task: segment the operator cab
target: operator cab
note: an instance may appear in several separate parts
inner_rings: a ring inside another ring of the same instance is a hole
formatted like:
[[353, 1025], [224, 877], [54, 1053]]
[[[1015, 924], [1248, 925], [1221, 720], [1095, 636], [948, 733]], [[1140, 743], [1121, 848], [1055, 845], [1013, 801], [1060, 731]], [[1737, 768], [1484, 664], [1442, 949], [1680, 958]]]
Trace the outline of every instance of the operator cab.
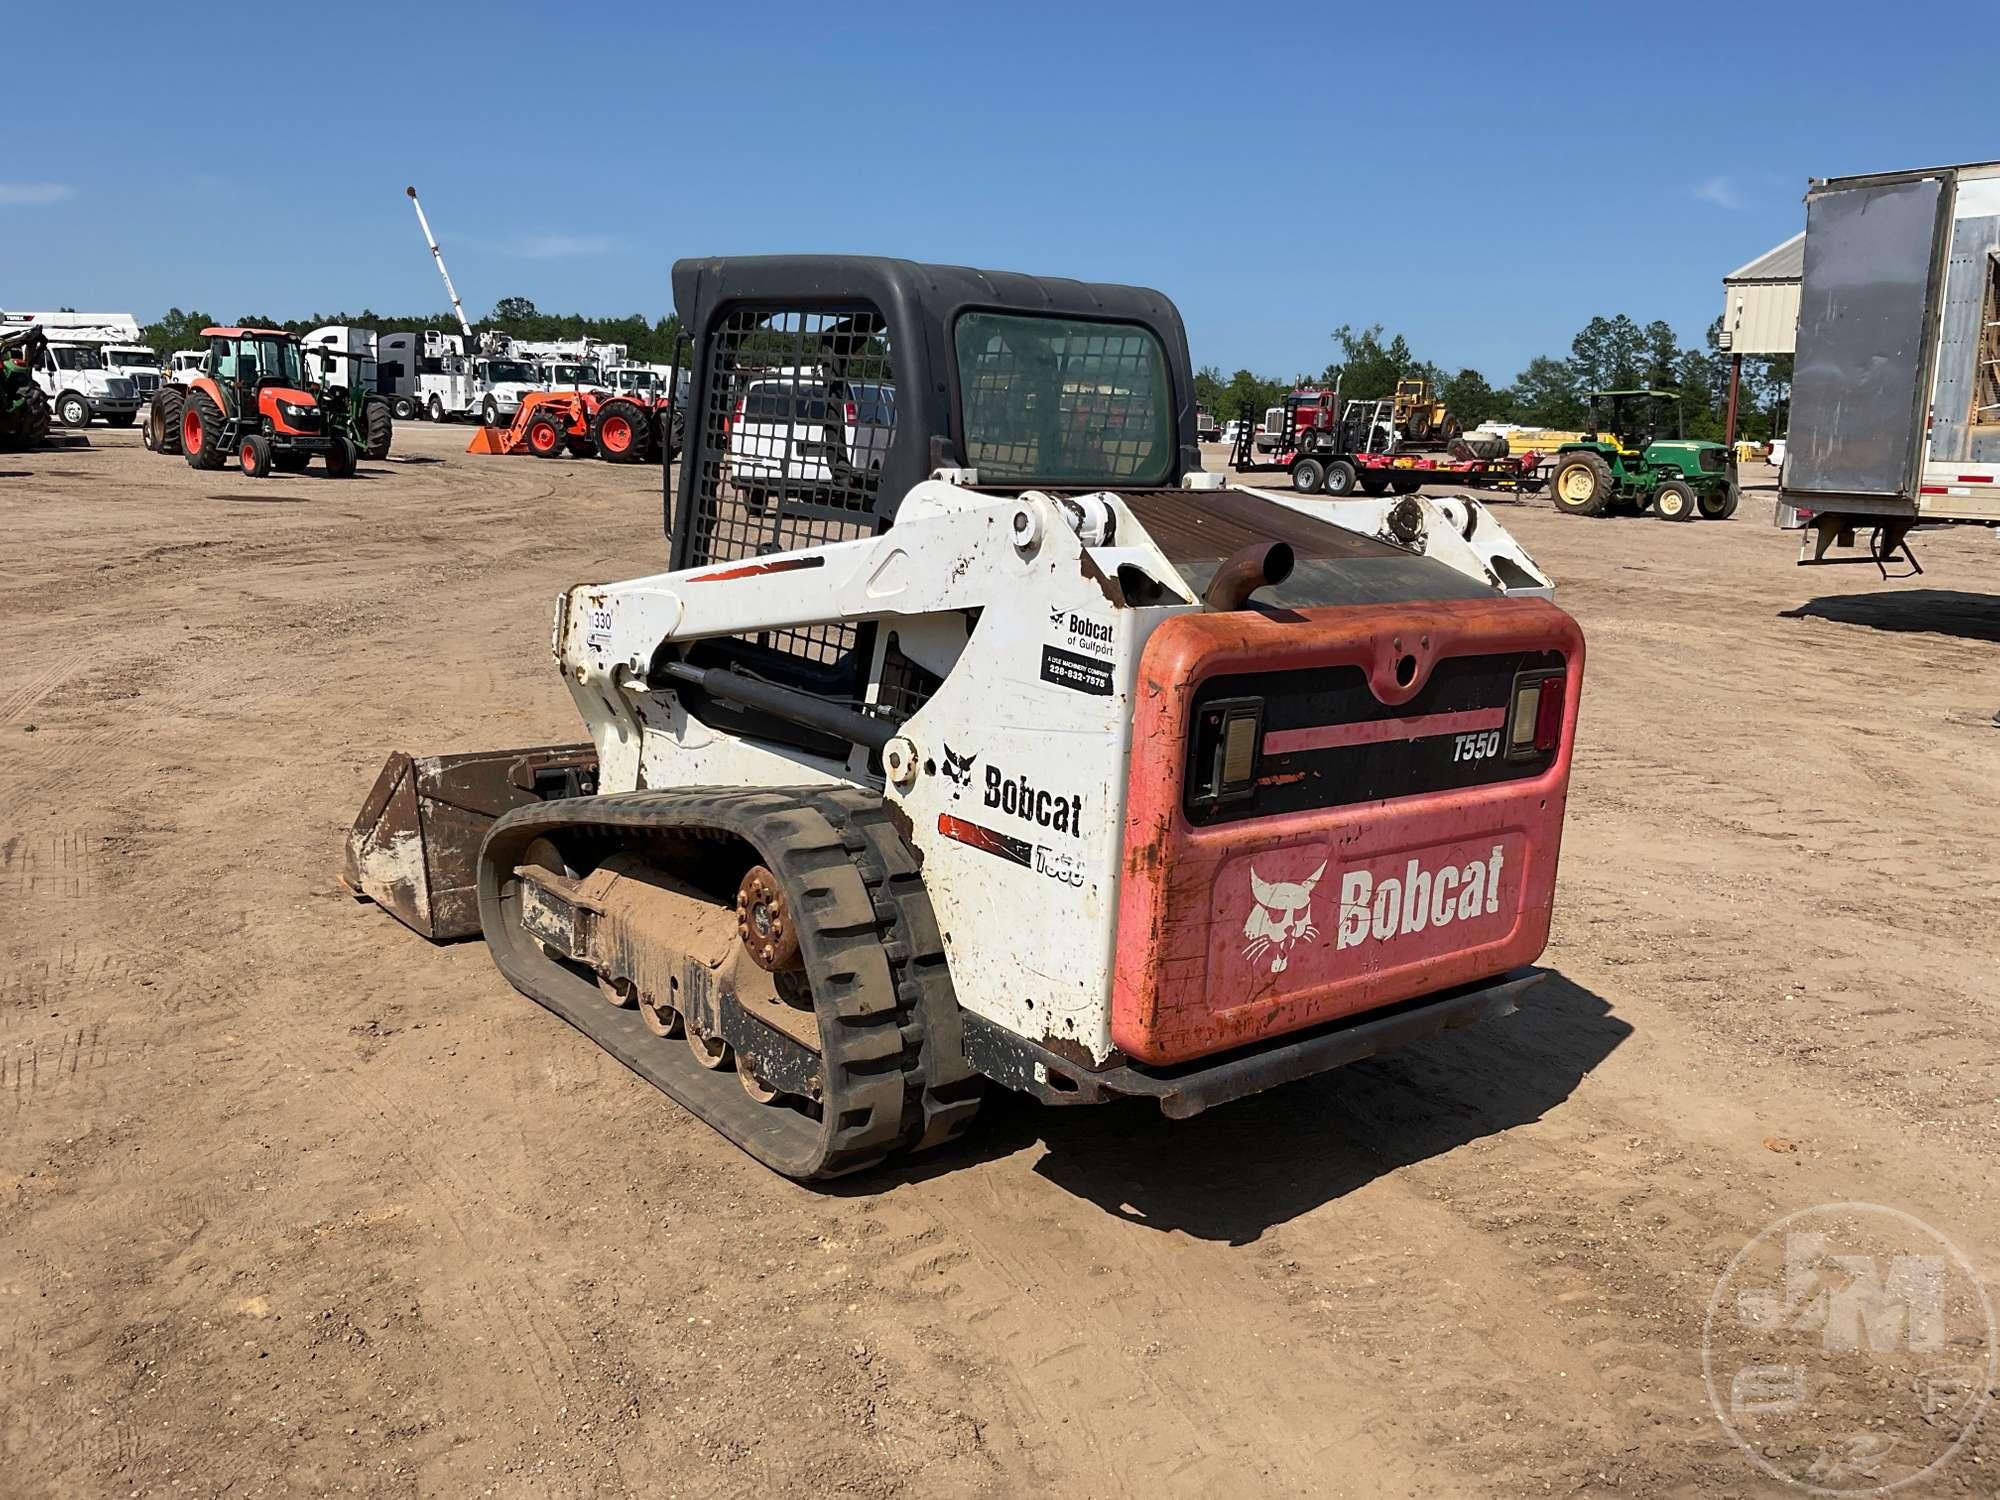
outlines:
[[298, 390], [306, 384], [299, 344], [294, 336], [276, 330], [232, 328], [204, 330], [210, 351], [206, 369], [216, 378], [252, 390], [269, 384]]
[[1597, 440], [1611, 439], [1624, 451], [1641, 452], [1657, 440], [1685, 438], [1684, 417], [1678, 392], [1648, 388], [1632, 390], [1590, 392], [1590, 438]]

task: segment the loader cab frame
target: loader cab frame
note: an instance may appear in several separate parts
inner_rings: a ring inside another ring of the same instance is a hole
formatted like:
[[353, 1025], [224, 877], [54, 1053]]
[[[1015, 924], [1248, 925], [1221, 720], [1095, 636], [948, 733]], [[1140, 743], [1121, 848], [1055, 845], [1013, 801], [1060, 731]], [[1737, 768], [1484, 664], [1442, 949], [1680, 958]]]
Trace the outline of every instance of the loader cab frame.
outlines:
[[[662, 497], [672, 568], [679, 571], [875, 536], [891, 527], [904, 496], [939, 470], [971, 471], [1005, 492], [1161, 488], [1201, 468], [1194, 389], [1184, 325], [1169, 299], [1151, 290], [871, 257], [776, 256], [677, 261], [673, 271], [676, 311], [694, 340], [686, 435], [677, 485]], [[779, 684], [891, 714], [913, 710], [936, 684], [863, 621], [700, 643], [690, 655], [702, 665], [739, 667]], [[764, 738], [843, 755], [802, 731], [717, 703], [700, 713]], [[773, 386], [794, 388], [792, 401], [761, 400], [753, 423], [746, 399], [754, 387], [767, 399]], [[889, 426], [862, 444], [855, 433], [879, 425], [886, 410]]]

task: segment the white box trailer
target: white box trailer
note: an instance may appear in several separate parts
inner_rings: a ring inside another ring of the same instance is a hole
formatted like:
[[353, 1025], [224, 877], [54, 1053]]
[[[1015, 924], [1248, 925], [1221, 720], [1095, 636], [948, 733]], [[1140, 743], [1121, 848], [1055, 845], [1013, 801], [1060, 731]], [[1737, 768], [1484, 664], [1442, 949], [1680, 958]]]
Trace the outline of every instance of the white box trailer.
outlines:
[[[143, 403], [159, 385], [160, 365], [158, 354], [144, 346], [139, 325], [130, 313], [42, 311], [0, 312], [0, 333], [39, 324], [50, 345], [32, 375], [49, 399], [56, 420], [66, 426], [81, 427], [100, 417], [113, 426], [132, 426]], [[142, 394], [142, 377], [149, 388]]]
[[[1884, 562], [1894, 554], [1909, 559], [1907, 536], [1916, 527], [1939, 524], [2000, 525], [2000, 162], [1817, 180], [1809, 188], [1791, 426], [1780, 482], [1779, 524], [1804, 527], [1800, 562]], [[1852, 546], [1861, 531], [1869, 532], [1866, 557], [1829, 558], [1829, 550]]]

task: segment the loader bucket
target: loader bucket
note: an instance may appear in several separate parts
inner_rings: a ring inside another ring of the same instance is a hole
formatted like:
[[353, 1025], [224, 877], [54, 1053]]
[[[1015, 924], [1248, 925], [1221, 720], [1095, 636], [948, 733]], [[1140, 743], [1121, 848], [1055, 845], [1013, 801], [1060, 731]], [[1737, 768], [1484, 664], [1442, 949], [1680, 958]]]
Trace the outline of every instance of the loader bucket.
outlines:
[[475, 430], [466, 450], [467, 454], [506, 454], [509, 450], [507, 445], [508, 429], [480, 426]]
[[487, 829], [499, 815], [528, 803], [595, 793], [598, 763], [593, 745], [582, 744], [415, 758], [401, 751], [390, 754], [346, 841], [339, 878], [355, 897], [375, 902], [425, 938], [440, 942], [478, 935], [477, 860]]

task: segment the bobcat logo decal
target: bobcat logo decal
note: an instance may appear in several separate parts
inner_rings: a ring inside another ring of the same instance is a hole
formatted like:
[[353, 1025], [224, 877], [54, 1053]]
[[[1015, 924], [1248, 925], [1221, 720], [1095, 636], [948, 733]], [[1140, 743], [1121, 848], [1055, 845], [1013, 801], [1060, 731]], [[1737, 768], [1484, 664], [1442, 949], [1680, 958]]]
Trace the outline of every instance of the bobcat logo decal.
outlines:
[[1326, 870], [1325, 860], [1305, 880], [1297, 882], [1265, 882], [1251, 867], [1250, 882], [1254, 903], [1244, 928], [1244, 957], [1258, 963], [1268, 954], [1271, 958], [1270, 971], [1276, 975], [1289, 967], [1289, 951], [1297, 944], [1319, 935], [1311, 917], [1311, 901], [1316, 884]]
[[969, 786], [972, 777], [972, 768], [977, 759], [977, 754], [961, 755], [955, 753], [947, 743], [944, 747], [945, 757], [945, 774], [952, 782], [961, 787]]

